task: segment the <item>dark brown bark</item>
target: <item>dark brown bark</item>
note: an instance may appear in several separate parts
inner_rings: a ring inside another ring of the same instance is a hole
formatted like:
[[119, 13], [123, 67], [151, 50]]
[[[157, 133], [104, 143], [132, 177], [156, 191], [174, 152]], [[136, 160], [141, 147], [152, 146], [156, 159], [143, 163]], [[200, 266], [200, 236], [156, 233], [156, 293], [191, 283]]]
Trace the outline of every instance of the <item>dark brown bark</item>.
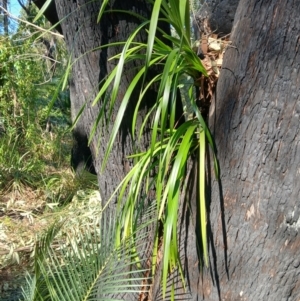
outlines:
[[[71, 89], [72, 119], [74, 120], [83, 105], [87, 102], [87, 106], [79, 120], [76, 130], [83, 136], [89, 137], [92, 127], [103, 104], [103, 99], [93, 108], [91, 104], [99, 90], [99, 84], [112, 70], [116, 65], [116, 60], [108, 62], [110, 57], [121, 52], [122, 47], [111, 47], [100, 50], [97, 47], [118, 41], [126, 41], [129, 35], [142, 21], [124, 13], [106, 13], [99, 25], [96, 21], [100, 6], [99, 2], [84, 3], [87, 1], [75, 1], [71, 3], [67, 1], [55, 1], [60, 18], [68, 15], [67, 19], [61, 24], [69, 50], [73, 55], [74, 64], [72, 70]], [[127, 66], [124, 70], [119, 94], [112, 118], [99, 126], [90, 146], [94, 159], [95, 166], [98, 176], [101, 195], [105, 202], [128, 171], [125, 165], [126, 156], [133, 153], [133, 142], [130, 135], [131, 124], [134, 104], [137, 94], [133, 95], [118, 137], [104, 172], [101, 172], [101, 166], [115, 118], [121, 101], [128, 86], [131, 82], [136, 73], [138, 67], [145, 63], [136, 61]], [[131, 1], [115, 1], [113, 9], [133, 10], [142, 16], [149, 18], [151, 10], [142, 0], [138, 5]], [[136, 38], [141, 41], [146, 41], [147, 37], [145, 32], [144, 36], [140, 35]], [[146, 109], [140, 112], [140, 122], [146, 113]], [[142, 145], [147, 142], [143, 140]], [[98, 147], [99, 138], [101, 141]]]
[[298, 301], [300, 297], [300, 220], [299, 203], [300, 187], [299, 183], [300, 153], [299, 115], [300, 111], [300, 72], [300, 34], [299, 0], [284, 2], [277, 0], [260, 1], [256, 0], [242, 0], [238, 8], [231, 38], [234, 48], [229, 48], [226, 52], [221, 75], [218, 83], [216, 101], [211, 110], [211, 123], [217, 146], [221, 172], [221, 185], [215, 182], [212, 188], [209, 227], [212, 231], [210, 237], [210, 251], [211, 259], [210, 268], [199, 282], [199, 299], [210, 300], [285, 300]]

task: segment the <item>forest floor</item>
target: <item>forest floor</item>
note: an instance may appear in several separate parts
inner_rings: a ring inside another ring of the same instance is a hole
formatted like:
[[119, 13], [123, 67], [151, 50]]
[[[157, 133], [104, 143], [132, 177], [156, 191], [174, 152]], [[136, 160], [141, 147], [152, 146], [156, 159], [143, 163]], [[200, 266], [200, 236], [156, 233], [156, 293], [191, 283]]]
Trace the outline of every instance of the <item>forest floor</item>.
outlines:
[[[64, 149], [65, 154], [62, 162], [55, 167], [55, 163], [47, 166], [40, 175], [40, 179], [39, 183], [28, 183], [22, 180], [22, 172], [8, 183], [1, 183], [0, 196], [0, 301], [18, 301], [22, 296], [22, 286], [26, 285], [26, 275], [30, 274], [33, 275], [34, 269], [34, 249], [39, 239], [46, 231], [53, 222], [68, 215], [72, 215], [74, 210], [78, 210], [78, 206], [83, 208], [82, 203], [74, 201], [78, 194], [84, 195], [83, 191], [97, 190], [97, 181], [96, 176], [90, 174], [81, 176], [76, 175], [72, 170], [70, 166], [70, 157], [72, 141], [69, 136]], [[0, 166], [0, 172], [5, 169]]]
[[47, 203], [45, 196], [45, 191], [34, 190], [30, 187], [22, 187], [22, 191], [14, 190], [0, 195], [0, 284], [0, 301], [11, 296], [12, 300], [16, 298], [16, 293], [24, 282], [26, 273], [32, 271], [33, 267], [33, 263], [34, 247], [37, 240], [53, 219], [51, 209]]
[[[32, 258], [34, 253], [34, 246], [37, 238], [51, 221], [47, 221], [46, 214], [49, 209], [46, 204], [45, 195], [45, 191], [34, 190], [30, 187], [23, 186], [21, 190], [13, 189], [8, 192], [2, 191], [0, 198], [0, 285], [0, 300], [6, 299], [20, 288], [20, 284], [24, 283], [25, 276], [26, 272], [32, 270], [33, 266], [33, 262]], [[13, 299], [18, 296], [11, 296]]]
[[[0, 301], [15, 301], [22, 297], [22, 287], [26, 286], [26, 275], [33, 274], [34, 268], [34, 248], [39, 239], [55, 221], [60, 220], [69, 216], [74, 217], [70, 224], [70, 227], [77, 223], [75, 212], [83, 212], [91, 218], [96, 215], [95, 210], [90, 204], [91, 197], [92, 193], [98, 192], [96, 185], [96, 181], [92, 183], [85, 183], [83, 178], [79, 186], [78, 180], [71, 169], [64, 171], [64, 179], [68, 178], [74, 185], [72, 193], [72, 198], [68, 203], [63, 205], [58, 202], [49, 201], [47, 198], [47, 191], [33, 190], [29, 187], [23, 187], [22, 192], [15, 191], [5, 194], [0, 195]], [[89, 175], [92, 179], [96, 180], [95, 175]]]

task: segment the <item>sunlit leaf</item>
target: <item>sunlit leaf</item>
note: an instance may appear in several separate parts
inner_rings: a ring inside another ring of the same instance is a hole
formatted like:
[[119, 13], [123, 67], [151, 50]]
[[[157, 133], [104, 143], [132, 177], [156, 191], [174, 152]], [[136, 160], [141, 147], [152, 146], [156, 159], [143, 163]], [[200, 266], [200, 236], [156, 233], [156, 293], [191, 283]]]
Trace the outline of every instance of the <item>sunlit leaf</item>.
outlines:
[[47, 0], [39, 11], [35, 18], [34, 18], [33, 22], [36, 22], [44, 13], [49, 6], [52, 0]]

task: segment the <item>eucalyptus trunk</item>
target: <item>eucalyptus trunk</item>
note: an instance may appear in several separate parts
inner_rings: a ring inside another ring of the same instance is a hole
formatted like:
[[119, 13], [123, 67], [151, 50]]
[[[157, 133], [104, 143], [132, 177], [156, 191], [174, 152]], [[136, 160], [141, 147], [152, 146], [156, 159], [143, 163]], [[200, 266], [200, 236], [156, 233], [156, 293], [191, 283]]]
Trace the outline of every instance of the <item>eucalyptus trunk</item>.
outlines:
[[[79, 136], [82, 142], [78, 142], [81, 147], [86, 144], [101, 108], [105, 106], [105, 117], [108, 113], [108, 109], [105, 103], [105, 96], [95, 105], [91, 105], [106, 78], [117, 64], [117, 59], [108, 60], [115, 55], [121, 53], [123, 46], [112, 46], [99, 49], [100, 47], [108, 44], [127, 40], [131, 32], [135, 30], [142, 20], [127, 13], [108, 12], [104, 14], [99, 24], [97, 20], [101, 2], [97, 1], [62, 1], [56, 0], [56, 6], [59, 18], [68, 17], [60, 23], [68, 48], [74, 62], [70, 83], [72, 120], [74, 121], [83, 105], [87, 104], [79, 119], [75, 129], [75, 134]], [[101, 169], [103, 159], [119, 107], [126, 90], [139, 69], [144, 65], [144, 61], [135, 61], [128, 64], [122, 75], [121, 85], [117, 101], [113, 109], [112, 119], [106, 119], [98, 125], [89, 147], [93, 156], [94, 164], [98, 177], [101, 195], [104, 205], [118, 184], [129, 171], [131, 162], [128, 161], [127, 156], [133, 154], [136, 149], [143, 148], [149, 144], [149, 135], [143, 136], [139, 145], [131, 138], [131, 128], [134, 108], [138, 98], [139, 90], [134, 91], [121, 126], [117, 140], [104, 170]], [[117, 9], [136, 13], [142, 17], [149, 19], [151, 15], [151, 6], [145, 1], [118, 1], [107, 7], [113, 10]], [[153, 87], [139, 113], [138, 120], [138, 127], [144, 119], [149, 107], [153, 105], [155, 99], [155, 91]], [[147, 34], [145, 30], [137, 36], [136, 41], [147, 42]]]
[[221, 182], [212, 184], [210, 211], [210, 221], [207, 227], [211, 230], [209, 247], [211, 257], [210, 267], [199, 281], [199, 300], [289, 300], [298, 301], [300, 297], [300, 213], [299, 206], [300, 184], [300, 143], [299, 124], [300, 104], [300, 75], [299, 71], [300, 59], [300, 30], [300, 1], [290, 1], [270, 0], [266, 1], [250, 0], [241, 0], [238, 7], [231, 36], [232, 46], [226, 50], [222, 71], [218, 83], [215, 101], [211, 107], [210, 122], [217, 148], [221, 175]]

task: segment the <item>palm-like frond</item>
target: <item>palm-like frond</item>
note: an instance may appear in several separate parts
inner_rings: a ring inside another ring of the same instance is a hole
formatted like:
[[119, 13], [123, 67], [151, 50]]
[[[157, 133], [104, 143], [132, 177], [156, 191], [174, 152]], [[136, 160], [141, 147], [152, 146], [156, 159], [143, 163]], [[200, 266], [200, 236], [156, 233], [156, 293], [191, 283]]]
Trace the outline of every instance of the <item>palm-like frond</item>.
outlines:
[[122, 300], [122, 294], [131, 294], [133, 301], [142, 292], [146, 292], [148, 288], [146, 284], [151, 267], [145, 263], [148, 259], [145, 253], [137, 254], [138, 250], [144, 250], [147, 243], [148, 227], [153, 221], [153, 208], [146, 212], [138, 228], [133, 237], [129, 237], [120, 245], [116, 248], [115, 241], [115, 232], [116, 218], [111, 214], [106, 213], [101, 215], [100, 224], [90, 227], [74, 229], [72, 237], [60, 234], [69, 221], [65, 220], [55, 223], [48, 229], [46, 234], [40, 239], [35, 251], [35, 275], [24, 290], [24, 301], [56, 301], [106, 300]]

